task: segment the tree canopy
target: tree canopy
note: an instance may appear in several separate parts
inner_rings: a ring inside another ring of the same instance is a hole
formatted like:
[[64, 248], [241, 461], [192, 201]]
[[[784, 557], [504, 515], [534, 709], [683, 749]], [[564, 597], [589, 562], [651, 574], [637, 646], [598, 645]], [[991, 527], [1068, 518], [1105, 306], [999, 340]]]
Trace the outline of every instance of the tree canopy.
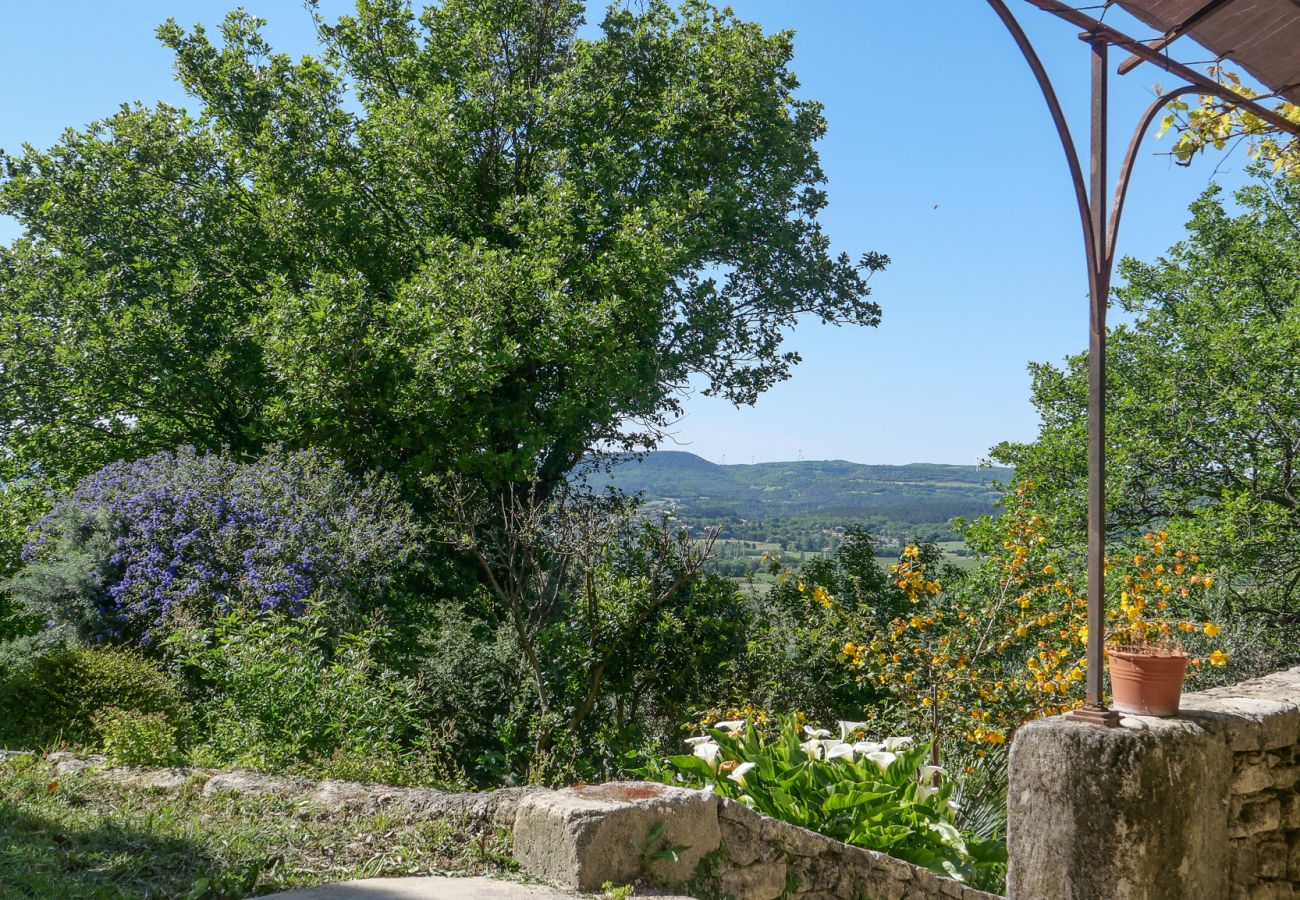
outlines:
[[866, 283], [885, 257], [835, 255], [817, 219], [827, 200], [815, 143], [826, 128], [819, 103], [797, 97], [790, 33], [770, 34], [700, 0], [610, 9], [594, 39], [578, 37], [583, 6], [575, 0], [450, 0], [417, 13], [404, 0], [359, 0], [355, 15], [317, 23], [320, 52], [295, 61], [267, 46], [259, 20], [239, 11], [228, 15], [218, 37], [168, 21], [158, 35], [175, 53], [177, 76], [199, 109], [131, 105], [44, 150], [28, 147], [1, 160], [0, 212], [17, 217], [25, 233], [0, 253], [0, 438], [13, 470], [63, 479], [183, 443], [250, 456], [268, 444], [324, 447], [355, 465], [396, 472], [412, 490], [429, 476], [454, 471], [495, 489], [523, 481], [554, 486], [591, 448], [645, 446], [679, 412], [682, 393], [695, 378], [710, 392], [744, 405], [789, 374], [799, 357], [783, 348], [783, 334], [804, 314], [835, 324], [875, 325], [881, 316]]

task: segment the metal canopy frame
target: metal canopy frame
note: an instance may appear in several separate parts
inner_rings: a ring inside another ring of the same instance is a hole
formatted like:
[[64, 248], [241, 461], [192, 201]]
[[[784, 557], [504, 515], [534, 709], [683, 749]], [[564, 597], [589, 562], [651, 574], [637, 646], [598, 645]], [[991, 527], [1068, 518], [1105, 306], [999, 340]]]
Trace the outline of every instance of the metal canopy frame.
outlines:
[[[1172, 60], [1163, 52], [1177, 37], [1232, 0], [1207, 0], [1192, 17], [1153, 42], [1139, 41], [1058, 0], [1025, 0], [1032, 5], [1084, 30], [1079, 36], [1091, 48], [1090, 172], [1085, 180], [1079, 154], [1054, 87], [1028, 37], [1003, 0], [987, 0], [1020, 48], [1040, 87], [1061, 141], [1074, 189], [1083, 235], [1089, 287], [1088, 426], [1087, 622], [1088, 628], [1085, 706], [1070, 715], [1088, 723], [1114, 727], [1120, 715], [1105, 705], [1103, 691], [1105, 524], [1105, 481], [1106, 317], [1119, 225], [1139, 146], [1155, 117], [1172, 101], [1187, 94], [1208, 94], [1248, 111], [1277, 128], [1300, 137], [1300, 126], [1187, 66]], [[1118, 67], [1121, 75], [1147, 61], [1182, 79], [1186, 84], [1158, 96], [1139, 119], [1118, 173], [1113, 195], [1108, 201], [1108, 50], [1113, 45], [1133, 54]]]

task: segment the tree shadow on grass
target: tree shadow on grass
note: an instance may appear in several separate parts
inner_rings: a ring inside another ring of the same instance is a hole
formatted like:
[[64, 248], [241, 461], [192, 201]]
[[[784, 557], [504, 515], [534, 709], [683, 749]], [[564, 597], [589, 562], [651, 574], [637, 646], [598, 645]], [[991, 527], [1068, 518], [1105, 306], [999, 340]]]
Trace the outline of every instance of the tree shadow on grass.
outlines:
[[192, 840], [156, 834], [104, 820], [82, 826], [54, 819], [5, 801], [0, 801], [0, 898], [34, 898], [64, 900], [135, 898], [222, 897], [242, 896], [236, 883], [243, 878], [213, 878], [209, 891], [204, 891], [206, 875], [223, 868], [207, 850]]

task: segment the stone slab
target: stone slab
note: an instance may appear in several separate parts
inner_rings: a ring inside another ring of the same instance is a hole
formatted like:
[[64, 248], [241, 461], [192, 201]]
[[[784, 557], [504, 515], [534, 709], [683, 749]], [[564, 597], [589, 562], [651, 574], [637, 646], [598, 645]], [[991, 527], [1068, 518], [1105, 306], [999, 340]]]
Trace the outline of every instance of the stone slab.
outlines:
[[[566, 887], [585, 891], [598, 890], [603, 883], [628, 884], [649, 875], [656, 884], [675, 884], [689, 881], [701, 859], [719, 848], [721, 841], [716, 794], [646, 782], [618, 782], [528, 793], [519, 799], [513, 832], [514, 856], [526, 873]], [[647, 859], [637, 852], [637, 846], [651, 853], [671, 847], [679, 848], [676, 861]], [[651, 834], [666, 826], [666, 830], [654, 847], [646, 846]]]

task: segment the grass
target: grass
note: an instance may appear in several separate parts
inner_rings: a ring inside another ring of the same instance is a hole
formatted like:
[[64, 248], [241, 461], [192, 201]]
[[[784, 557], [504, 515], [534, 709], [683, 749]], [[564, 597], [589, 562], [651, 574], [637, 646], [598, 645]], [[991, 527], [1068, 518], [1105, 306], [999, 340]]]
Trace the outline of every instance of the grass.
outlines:
[[239, 796], [203, 798], [200, 780], [169, 791], [128, 787], [84, 773], [55, 779], [52, 765], [29, 756], [0, 760], [0, 898], [67, 898], [189, 898], [193, 900], [220, 900], [358, 878], [446, 873], [502, 873], [512, 868], [504, 833], [475, 838], [449, 822], [394, 812], [336, 812], [298, 798]]

